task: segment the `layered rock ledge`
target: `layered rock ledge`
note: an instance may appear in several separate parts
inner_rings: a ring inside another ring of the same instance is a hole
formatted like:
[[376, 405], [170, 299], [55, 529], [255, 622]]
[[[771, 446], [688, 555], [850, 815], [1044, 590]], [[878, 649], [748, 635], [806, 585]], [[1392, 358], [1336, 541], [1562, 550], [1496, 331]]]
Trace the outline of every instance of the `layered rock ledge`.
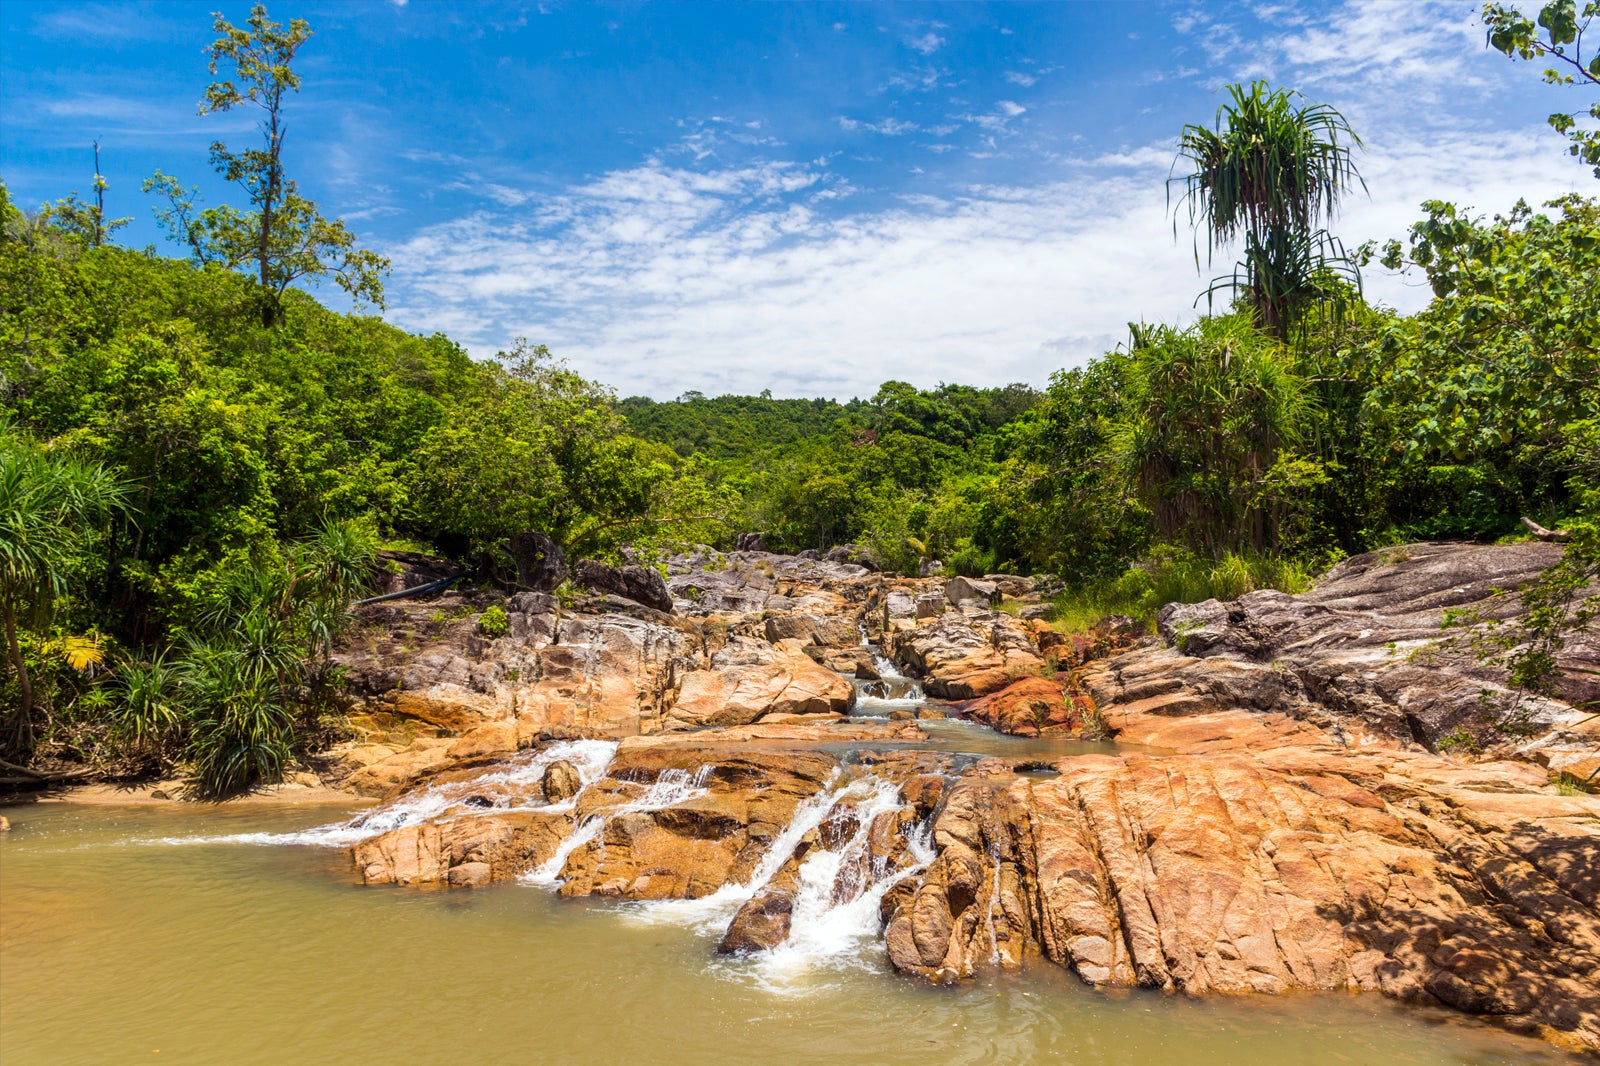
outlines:
[[[513, 599], [505, 637], [478, 635], [467, 602], [378, 613], [342, 657], [365, 696], [371, 738], [345, 754], [349, 782], [391, 797], [369, 816], [374, 832], [351, 850], [365, 882], [473, 886], [516, 878], [557, 885], [562, 893], [642, 900], [727, 897], [733, 901], [719, 951], [757, 952], [782, 944], [810, 907], [853, 907], [874, 914], [894, 967], [937, 981], [958, 981], [987, 969], [1059, 964], [1092, 985], [1153, 987], [1194, 994], [1360, 989], [1477, 1014], [1580, 1051], [1600, 1052], [1600, 798], [1553, 782], [1600, 768], [1600, 726], [1572, 706], [1593, 696], [1594, 645], [1569, 642], [1557, 697], [1519, 701], [1515, 731], [1496, 721], [1509, 694], [1500, 675], [1442, 628], [1448, 609], [1513, 620], [1521, 609], [1511, 591], [1556, 560], [1559, 546], [1417, 545], [1349, 560], [1298, 597], [1268, 592], [1163, 610], [1159, 635], [1132, 644], [1053, 633], [1023, 579], [906, 579], [843, 562], [745, 552], [681, 557], [668, 569], [674, 612], [613, 600], [565, 611], [547, 597]], [[936, 710], [1041, 741], [1037, 753], [991, 759], [930, 738], [918, 722], [852, 717], [854, 700], [896, 667], [953, 704]], [[1116, 745], [1064, 756], [1043, 741], [1093, 728], [1113, 733]]]

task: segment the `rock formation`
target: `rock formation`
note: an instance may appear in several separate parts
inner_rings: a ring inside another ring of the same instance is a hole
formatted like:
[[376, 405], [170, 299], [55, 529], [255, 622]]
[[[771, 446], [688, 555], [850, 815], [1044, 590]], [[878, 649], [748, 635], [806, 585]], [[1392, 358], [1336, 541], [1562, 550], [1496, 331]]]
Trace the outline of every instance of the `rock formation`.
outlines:
[[[944, 982], [990, 969], [1059, 964], [1091, 984], [1209, 993], [1364, 990], [1481, 1015], [1578, 1050], [1600, 1051], [1600, 799], [1552, 782], [1552, 773], [1582, 779], [1600, 768], [1600, 726], [1571, 705], [1594, 696], [1598, 649], [1578, 639], [1561, 649], [1558, 697], [1519, 700], [1510, 720], [1505, 681], [1444, 623], [1446, 609], [1514, 622], [1521, 608], [1511, 591], [1556, 559], [1559, 544], [1415, 545], [1347, 560], [1301, 596], [1270, 592], [1162, 610], [1158, 637], [1140, 638], [1128, 623], [1083, 636], [1053, 632], [1027, 578], [907, 578], [874, 572], [832, 552], [812, 558], [704, 551], [669, 561], [673, 615], [607, 599], [602, 613], [564, 611], [552, 597], [526, 594], [507, 603], [511, 633], [493, 640], [475, 631], [477, 600], [455, 593], [424, 605], [372, 605], [339, 660], [352, 677], [370, 736], [342, 755], [349, 784], [390, 795], [351, 854], [364, 881], [475, 886], [518, 877], [559, 885], [561, 893], [651, 901], [733, 894], [719, 952], [761, 952], [786, 942], [817, 908], [870, 908], [897, 969]], [[862, 632], [932, 696], [958, 701], [940, 710], [1020, 736], [1074, 735], [1092, 722], [1115, 734], [1115, 751], [988, 758], [936, 750], [916, 722], [849, 718], [856, 687], [880, 693], [895, 674], [859, 641]]]

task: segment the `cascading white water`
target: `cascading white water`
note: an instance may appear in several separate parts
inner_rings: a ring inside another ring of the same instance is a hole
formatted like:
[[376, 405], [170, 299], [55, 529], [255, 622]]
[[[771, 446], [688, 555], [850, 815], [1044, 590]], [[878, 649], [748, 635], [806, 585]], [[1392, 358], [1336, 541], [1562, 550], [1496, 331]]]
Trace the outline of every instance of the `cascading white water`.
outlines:
[[564, 760], [575, 768], [584, 788], [600, 778], [617, 750], [617, 742], [600, 740], [559, 741], [540, 750], [520, 753], [508, 760], [502, 769], [466, 780], [440, 783], [408, 794], [342, 822], [286, 834], [260, 833], [202, 837], [163, 838], [146, 843], [177, 844], [239, 843], [243, 844], [347, 847], [398, 828], [483, 813], [490, 809], [500, 812], [547, 810], [554, 812], [571, 810], [577, 797], [559, 804], [547, 804], [541, 797], [530, 796], [551, 764]]
[[866, 953], [863, 947], [875, 941], [880, 928], [879, 908], [883, 897], [893, 886], [923, 870], [935, 858], [931, 825], [922, 823], [904, 837], [911, 862], [895, 871], [882, 859], [868, 856], [872, 829], [877, 816], [902, 808], [898, 787], [873, 777], [838, 784], [837, 777], [800, 805], [744, 884], [727, 886], [702, 899], [653, 901], [629, 906], [626, 912], [635, 922], [685, 924], [703, 936], [719, 937], [743, 904], [768, 885], [806, 835], [819, 828], [842, 803], [859, 822], [849, 838], [834, 851], [814, 846], [801, 863], [787, 941], [770, 951], [723, 961], [722, 965], [778, 991], [799, 990], [801, 979], [819, 969], [871, 965], [878, 953]]
[[786, 942], [768, 953], [769, 978], [790, 970], [809, 969], [824, 960], [857, 959], [862, 941], [876, 938], [880, 926], [879, 907], [884, 893], [930, 859], [901, 871], [890, 871], [883, 859], [869, 856], [869, 842], [877, 816], [901, 809], [898, 787], [888, 782], [868, 778], [841, 798], [854, 800], [855, 832], [837, 851], [814, 848], [802, 862], [791, 914], [791, 930]]
[[[520, 880], [527, 884], [551, 886], [559, 885], [567, 861], [574, 852], [602, 835], [608, 818], [617, 814], [661, 810], [708, 794], [704, 783], [716, 767], [703, 764], [692, 774], [685, 770], [673, 768], [662, 771], [638, 798], [586, 817], [559, 846], [549, 860], [521, 876]], [[581, 791], [572, 802], [582, 797]]]
[[919, 683], [908, 677], [870, 641], [864, 626], [857, 625], [861, 635], [861, 645], [869, 650], [873, 657], [875, 670], [879, 675], [879, 681], [857, 681], [857, 699], [854, 712], [855, 717], [886, 717], [895, 709], [912, 709], [923, 704], [925, 697]]

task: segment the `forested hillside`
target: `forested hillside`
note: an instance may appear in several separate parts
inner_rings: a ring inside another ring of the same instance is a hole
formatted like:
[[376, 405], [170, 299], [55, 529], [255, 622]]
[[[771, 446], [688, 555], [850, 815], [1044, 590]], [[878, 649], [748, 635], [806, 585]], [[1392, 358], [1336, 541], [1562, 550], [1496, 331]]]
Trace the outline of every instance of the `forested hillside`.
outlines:
[[[277, 175], [276, 139], [257, 155], [218, 157], [258, 199], [255, 213], [196, 209], [176, 182], [160, 174], [146, 187], [169, 199], [162, 218], [193, 254], [184, 261], [115, 245], [115, 223], [73, 197], [26, 211], [0, 189], [0, 593], [6, 632], [0, 749], [19, 763], [44, 750], [55, 758], [136, 768], [183, 755], [215, 791], [273, 775], [338, 703], [340, 680], [327, 661], [351, 600], [369, 585], [381, 546], [416, 548], [462, 561], [485, 588], [516, 590], [518, 534], [547, 536], [570, 558], [645, 558], [675, 543], [731, 547], [748, 530], [784, 552], [859, 543], [885, 570], [1052, 573], [1065, 589], [1058, 618], [1077, 625], [1114, 611], [1147, 618], [1161, 602], [1296, 586], [1344, 555], [1416, 539], [1520, 537], [1523, 518], [1569, 530], [1589, 559], [1600, 474], [1600, 201], [1576, 196], [1491, 217], [1432, 201], [1404, 240], [1347, 253], [1326, 228], [1338, 200], [1356, 180], [1353, 134], [1338, 113], [1259, 83], [1234, 87], [1214, 126], [1187, 126], [1179, 139], [1178, 203], [1211, 251], [1243, 247], [1239, 264], [1202, 294], [1217, 305], [1190, 324], [1133, 323], [1126, 342], [1076, 368], [1038, 368], [1047, 387], [885, 384], [870, 399], [626, 398], [581, 377], [536, 343], [476, 360], [444, 335], [409, 335], [368, 314], [332, 312], [289, 282], [321, 274], [377, 300], [383, 264], [285, 184], [269, 195], [246, 171]], [[1363, 299], [1359, 271], [1379, 263], [1431, 286], [1432, 303], [1407, 317]], [[294, 54], [304, 24], [285, 31], [256, 10], [252, 34], [218, 40], [218, 56], [243, 42]], [[272, 251], [297, 233], [322, 247], [304, 260]], [[221, 110], [243, 99], [229, 84], [210, 104]]]

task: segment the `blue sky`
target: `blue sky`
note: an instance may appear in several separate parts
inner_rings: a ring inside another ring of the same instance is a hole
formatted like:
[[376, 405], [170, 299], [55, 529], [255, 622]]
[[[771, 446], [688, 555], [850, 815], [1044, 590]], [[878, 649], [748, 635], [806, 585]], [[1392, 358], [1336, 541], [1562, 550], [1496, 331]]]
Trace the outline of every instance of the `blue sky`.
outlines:
[[[443, 330], [483, 357], [526, 335], [627, 396], [761, 391], [780, 396], [870, 395], [882, 380], [1041, 383], [1124, 339], [1128, 320], [1184, 322], [1212, 270], [1198, 273], [1186, 221], [1175, 226], [1164, 188], [1182, 124], [1213, 119], [1225, 83], [1260, 76], [1342, 109], [1367, 144], [1359, 160], [1371, 194], [1350, 199], [1335, 227], [1347, 243], [1401, 236], [1424, 198], [1445, 198], [1491, 211], [1569, 191], [1600, 192], [1543, 121], [1551, 110], [1577, 108], [1576, 91], [1543, 85], [1535, 68], [1486, 51], [1473, 2], [966, 4], [461, 4], [350, 1], [268, 5], [274, 18], [305, 17], [315, 33], [299, 54], [304, 89], [290, 104], [285, 161], [304, 192], [394, 261], [385, 318], [409, 330]], [[0, 4], [0, 176], [24, 205], [90, 189], [92, 139], [100, 138], [111, 213], [133, 216], [124, 244], [161, 242], [139, 182], [159, 167], [221, 202], [238, 199], [207, 170], [207, 144], [251, 141], [248, 115], [196, 116], [216, 0], [195, 4], [6, 3]], [[1373, 271], [1368, 297], [1411, 311], [1427, 298], [1417, 280]], [[222, 13], [242, 25], [249, 5], [226, 2]]]

